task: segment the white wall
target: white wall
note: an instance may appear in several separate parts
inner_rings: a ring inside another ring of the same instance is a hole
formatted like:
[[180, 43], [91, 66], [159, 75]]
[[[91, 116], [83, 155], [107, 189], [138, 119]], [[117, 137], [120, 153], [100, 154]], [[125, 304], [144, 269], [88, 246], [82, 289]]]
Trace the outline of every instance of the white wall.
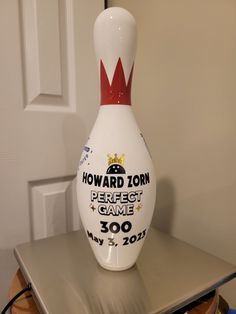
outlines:
[[[135, 0], [111, 0], [108, 6], [124, 6], [135, 16], [138, 26], [138, 47], [133, 84], [133, 107], [142, 130], [150, 147], [157, 172], [157, 206], [153, 222], [159, 228], [236, 265], [236, 121], [236, 2], [227, 0], [151, 0], [147, 1]], [[236, 281], [225, 285], [221, 292], [232, 306], [236, 307]]]

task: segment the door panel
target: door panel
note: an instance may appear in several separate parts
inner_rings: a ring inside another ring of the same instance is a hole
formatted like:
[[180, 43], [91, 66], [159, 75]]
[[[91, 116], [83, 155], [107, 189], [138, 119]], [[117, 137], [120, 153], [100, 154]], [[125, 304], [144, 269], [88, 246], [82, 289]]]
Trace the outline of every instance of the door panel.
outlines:
[[80, 222], [77, 205], [75, 186], [75, 175], [63, 178], [59, 178], [52, 180], [43, 180], [31, 182], [29, 184], [30, 206], [31, 236], [34, 240], [51, 236], [77, 229], [80, 227]]
[[43, 0], [39, 1], [35, 0], [20, 0], [20, 16], [21, 32], [24, 81], [25, 85], [25, 109], [30, 110], [64, 112], [76, 112], [75, 72], [75, 42], [74, 31], [73, 0], [60, 1], [56, 0], [51, 1]]

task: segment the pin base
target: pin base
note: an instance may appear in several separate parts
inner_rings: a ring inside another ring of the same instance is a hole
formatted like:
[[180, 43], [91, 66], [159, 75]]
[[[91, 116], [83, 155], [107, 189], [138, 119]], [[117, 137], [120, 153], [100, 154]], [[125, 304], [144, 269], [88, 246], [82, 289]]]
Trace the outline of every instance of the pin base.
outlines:
[[106, 270], [119, 272], [120, 271], [124, 271], [129, 269], [133, 267], [134, 267], [136, 262], [133, 263], [127, 266], [123, 267], [121, 267], [111, 266], [99, 263], [99, 264], [102, 268]]

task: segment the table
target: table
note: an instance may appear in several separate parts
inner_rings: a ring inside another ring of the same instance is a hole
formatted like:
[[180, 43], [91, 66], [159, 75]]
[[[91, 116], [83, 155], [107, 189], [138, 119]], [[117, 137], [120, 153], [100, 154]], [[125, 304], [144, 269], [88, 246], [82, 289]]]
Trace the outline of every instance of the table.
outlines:
[[100, 267], [95, 260], [84, 231], [78, 231], [20, 245], [15, 248], [15, 255], [26, 281], [31, 282], [35, 299], [43, 313], [57, 314], [94, 313], [138, 313], [142, 314], [149, 313], [170, 313], [188, 304], [230, 280], [236, 276], [236, 267], [220, 259], [202, 251], [182, 241], [178, 240], [155, 229], [150, 229], [139, 257], [135, 266], [128, 270], [120, 272], [111, 272]]

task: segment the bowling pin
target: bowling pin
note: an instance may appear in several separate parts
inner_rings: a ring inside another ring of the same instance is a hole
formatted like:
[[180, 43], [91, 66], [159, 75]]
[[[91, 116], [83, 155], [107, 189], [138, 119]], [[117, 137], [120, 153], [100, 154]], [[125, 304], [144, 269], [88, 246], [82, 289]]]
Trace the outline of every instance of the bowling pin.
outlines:
[[84, 148], [79, 164], [77, 176], [77, 196], [79, 209], [82, 222], [91, 247], [98, 262], [105, 269], [116, 271], [124, 270], [134, 266], [148, 232], [154, 210], [156, 187], [155, 173], [150, 155], [133, 113], [131, 105], [131, 87], [136, 45], [136, 24], [132, 15], [123, 8], [113, 7], [103, 11], [97, 18], [94, 27], [94, 41], [100, 76], [101, 92], [101, 101], [98, 115], [88, 140]]

